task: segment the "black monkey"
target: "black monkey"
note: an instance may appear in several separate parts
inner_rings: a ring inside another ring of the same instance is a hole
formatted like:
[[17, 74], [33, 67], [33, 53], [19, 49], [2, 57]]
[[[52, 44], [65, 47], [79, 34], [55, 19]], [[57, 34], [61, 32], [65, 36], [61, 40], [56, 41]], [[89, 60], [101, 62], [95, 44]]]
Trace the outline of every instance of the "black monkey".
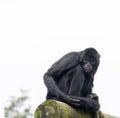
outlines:
[[67, 54], [60, 59], [52, 65], [44, 75], [44, 82], [47, 87], [48, 91], [46, 98], [47, 99], [53, 99], [57, 100], [62, 101], [74, 107], [83, 109], [92, 113], [92, 116], [98, 109], [99, 111], [100, 106], [99, 104], [98, 97], [96, 94], [92, 93], [93, 82], [94, 78], [94, 74], [95, 74], [99, 64], [99, 60], [100, 56], [96, 49], [92, 48], [88, 48], [84, 50], [79, 52], [72, 52]]

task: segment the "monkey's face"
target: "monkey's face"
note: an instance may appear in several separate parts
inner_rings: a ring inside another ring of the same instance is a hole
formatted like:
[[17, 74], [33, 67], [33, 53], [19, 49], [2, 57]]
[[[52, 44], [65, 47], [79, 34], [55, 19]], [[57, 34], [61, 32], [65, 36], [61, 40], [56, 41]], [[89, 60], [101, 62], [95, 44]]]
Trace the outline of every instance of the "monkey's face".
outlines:
[[80, 61], [82, 65], [82, 67], [85, 73], [93, 74], [94, 75], [97, 69], [99, 64], [99, 60], [100, 56], [98, 52], [93, 48], [88, 48], [84, 50], [83, 50], [80, 55]]
[[89, 57], [85, 56], [83, 59], [83, 68], [86, 73], [89, 73], [93, 71], [95, 67], [96, 61], [93, 57]]

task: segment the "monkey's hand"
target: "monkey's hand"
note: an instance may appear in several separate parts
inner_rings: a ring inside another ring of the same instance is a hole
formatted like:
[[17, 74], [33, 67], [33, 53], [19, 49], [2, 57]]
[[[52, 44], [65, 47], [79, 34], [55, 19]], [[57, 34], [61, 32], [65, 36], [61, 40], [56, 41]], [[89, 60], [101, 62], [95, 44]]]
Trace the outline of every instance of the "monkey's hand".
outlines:
[[94, 100], [97, 100], [98, 102], [99, 99], [96, 93], [92, 93], [87, 96], [90, 97]]
[[92, 109], [90, 110], [95, 111], [99, 110], [100, 106], [99, 101], [92, 98], [88, 98], [85, 100], [85, 104], [87, 105], [87, 108]]
[[80, 100], [80, 102], [76, 104], [72, 103], [76, 106], [74, 107], [79, 107], [82, 106], [86, 108], [84, 109], [88, 109], [88, 108], [94, 111], [97, 111], [100, 107], [98, 100], [98, 96], [95, 94], [91, 94], [93, 95], [89, 94], [91, 95], [85, 97], [73, 96], [69, 96], [73, 99]]
[[64, 94], [64, 96], [63, 94], [61, 100], [64, 101], [70, 105], [74, 106], [78, 106], [79, 108], [80, 104], [80, 101], [82, 100], [78, 99], [77, 99], [68, 95]]
[[80, 99], [73, 98], [70, 96], [66, 95], [66, 99], [68, 102], [72, 102], [79, 103], [80, 101]]
[[75, 107], [79, 107], [78, 108], [83, 105], [84, 99], [83, 97], [75, 96], [71, 95], [69, 96], [71, 101], [70, 104]]

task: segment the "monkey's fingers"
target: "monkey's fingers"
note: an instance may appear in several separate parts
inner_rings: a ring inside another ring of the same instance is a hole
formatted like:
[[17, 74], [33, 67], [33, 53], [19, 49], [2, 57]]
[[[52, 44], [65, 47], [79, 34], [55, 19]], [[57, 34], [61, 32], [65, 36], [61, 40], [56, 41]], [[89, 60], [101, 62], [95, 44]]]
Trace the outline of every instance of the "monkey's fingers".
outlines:
[[73, 105], [71, 106], [78, 107], [82, 104], [78, 103], [70, 103]]
[[81, 100], [79, 99], [75, 99], [70, 97], [70, 101], [76, 103], [80, 103]]
[[65, 98], [65, 100], [69, 103], [80, 103], [80, 100], [78, 99], [73, 98], [67, 95]]

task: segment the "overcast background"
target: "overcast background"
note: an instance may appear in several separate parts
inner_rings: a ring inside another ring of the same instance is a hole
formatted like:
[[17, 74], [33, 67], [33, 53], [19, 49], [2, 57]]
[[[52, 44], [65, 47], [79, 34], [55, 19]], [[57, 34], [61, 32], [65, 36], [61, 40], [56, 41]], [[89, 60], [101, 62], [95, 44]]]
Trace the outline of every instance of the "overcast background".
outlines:
[[3, 118], [3, 108], [11, 95], [19, 95], [20, 88], [29, 90], [29, 95], [30, 99], [29, 102], [32, 106], [33, 112], [37, 106], [45, 100], [46, 92], [46, 88], [43, 82], [43, 75], [51, 65], [65, 54], [72, 51], [79, 51], [84, 49], [88, 47], [92, 47], [96, 48], [101, 55], [101, 62], [97, 72], [95, 76], [94, 87], [94, 92], [98, 94], [100, 101], [101, 105], [101, 109], [103, 112], [118, 116], [120, 116], [120, 41], [120, 0], [100, 0], [102, 1], [94, 0], [73, 0], [33, 0], [0, 0], [0, 118]]

